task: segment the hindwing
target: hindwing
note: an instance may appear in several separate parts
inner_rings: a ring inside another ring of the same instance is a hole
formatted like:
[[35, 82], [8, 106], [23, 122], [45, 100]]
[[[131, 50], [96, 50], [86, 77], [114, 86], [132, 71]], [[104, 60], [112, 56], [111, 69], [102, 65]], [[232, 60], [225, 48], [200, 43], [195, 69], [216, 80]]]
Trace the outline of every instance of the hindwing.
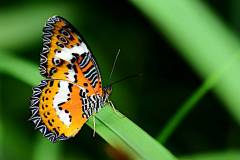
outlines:
[[[31, 120], [35, 123], [36, 129], [40, 130], [43, 134], [53, 142], [60, 139], [62, 140], [67, 138], [72, 137], [81, 129], [82, 125], [86, 122], [88, 117], [85, 111], [91, 109], [87, 100], [84, 100], [84, 97], [88, 97], [87, 96], [87, 91], [86, 89], [62, 80], [43, 80], [39, 86], [33, 88], [33, 94], [31, 100], [31, 107], [30, 107], [32, 114]], [[85, 96], [83, 97], [81, 95]]]

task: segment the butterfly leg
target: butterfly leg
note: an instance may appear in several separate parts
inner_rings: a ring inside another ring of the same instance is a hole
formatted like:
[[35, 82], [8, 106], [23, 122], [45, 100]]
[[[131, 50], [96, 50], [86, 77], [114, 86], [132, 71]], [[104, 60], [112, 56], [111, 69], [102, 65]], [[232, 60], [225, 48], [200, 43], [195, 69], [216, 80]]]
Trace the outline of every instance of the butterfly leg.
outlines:
[[107, 101], [112, 108], [115, 113], [117, 113], [117, 111], [114, 106], [112, 102], [112, 101], [109, 100]]
[[93, 116], [92, 120], [93, 118], [93, 131], [94, 129], [93, 133], [93, 137], [95, 137], [96, 127], [95, 114], [94, 112]]
[[107, 103], [109, 103], [109, 104], [112, 108], [115, 113], [116, 114], [122, 118], [126, 117], [125, 116], [121, 114], [121, 113], [116, 110], [112, 102], [113, 101], [108, 100]]

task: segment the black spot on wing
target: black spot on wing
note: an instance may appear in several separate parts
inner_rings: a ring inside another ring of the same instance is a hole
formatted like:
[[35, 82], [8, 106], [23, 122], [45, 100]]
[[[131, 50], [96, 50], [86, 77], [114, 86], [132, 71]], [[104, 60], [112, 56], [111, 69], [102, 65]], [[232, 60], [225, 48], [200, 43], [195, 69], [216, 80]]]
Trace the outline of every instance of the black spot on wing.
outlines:
[[74, 72], [77, 73], [78, 73], [77, 66], [75, 65], [73, 65]]
[[50, 70], [49, 75], [51, 76], [58, 71], [57, 70], [55, 67], [54, 68], [53, 66]]
[[73, 66], [70, 64], [68, 64], [67, 67], [68, 69], [72, 69]]
[[62, 102], [57, 105], [60, 106], [66, 103], [64, 102]]
[[73, 84], [69, 83], [68, 86], [69, 91], [72, 92], [72, 90]]

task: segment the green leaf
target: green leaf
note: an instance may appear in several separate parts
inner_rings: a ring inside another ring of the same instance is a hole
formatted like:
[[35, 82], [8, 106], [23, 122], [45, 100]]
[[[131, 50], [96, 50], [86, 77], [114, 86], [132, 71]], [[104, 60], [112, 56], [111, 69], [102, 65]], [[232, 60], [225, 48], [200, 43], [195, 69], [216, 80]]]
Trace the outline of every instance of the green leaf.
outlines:
[[[152, 0], [146, 1], [136, 0], [132, 0], [133, 4], [141, 10], [155, 25], [160, 32], [165, 34], [174, 45], [181, 51], [180, 53], [186, 60], [199, 74], [204, 79], [222, 70], [222, 66], [224, 66], [235, 58], [237, 54], [239, 54], [240, 49], [238, 40], [216, 16], [212, 13], [210, 9], [205, 6], [202, 1], [176, 0]], [[240, 76], [239, 71], [240, 65], [239, 61], [235, 61], [230, 70], [222, 75], [220, 80], [215, 84], [214, 91], [225, 104], [226, 108], [231, 114], [236, 121], [240, 124], [240, 84], [239, 86]]]
[[232, 66], [240, 60], [240, 56], [237, 55], [236, 57], [233, 57], [232, 61], [222, 66], [221, 67], [218, 72], [215, 73], [210, 76], [209, 77], [186, 101], [186, 102], [182, 104], [179, 108], [177, 112], [175, 112], [173, 116], [168, 122], [160, 133], [157, 138], [159, 142], [160, 142], [163, 144], [167, 141], [174, 131], [180, 124], [184, 119], [192, 110], [196, 105], [203, 97], [208, 91], [212, 89], [225, 73], [231, 70]]
[[234, 34], [230, 32], [224, 24], [213, 14], [211, 10], [204, 5], [202, 1], [174, 0], [152, 0], [146, 1], [136, 0], [132, 0], [133, 4], [142, 11], [144, 15], [150, 19], [160, 32], [165, 34], [168, 39], [179, 49], [181, 55], [197, 72], [205, 81], [181, 107], [165, 127], [158, 137], [161, 142], [165, 142], [174, 131], [179, 124], [196, 105], [195, 105], [209, 90], [213, 88], [215, 93], [222, 101], [229, 112], [239, 125], [240, 123], [240, 87], [239, 83], [240, 79], [239, 68], [240, 68], [239, 57], [240, 46], [239, 41]]
[[[109, 143], [116, 148], [121, 149], [125, 152], [131, 155], [136, 155], [132, 158], [143, 159], [164, 159], [166, 160], [175, 159], [175, 157], [155, 140], [144, 131], [126, 117], [120, 113], [115, 111], [107, 104], [96, 116], [96, 123], [97, 125], [96, 129], [97, 133]], [[91, 118], [87, 124], [93, 127]]]
[[[103, 138], [111, 145], [121, 151], [127, 152], [129, 156], [134, 159], [154, 159], [175, 160], [176, 158], [165, 148], [154, 139], [145, 132], [126, 117], [121, 114], [122, 113], [117, 112], [117, 115], [113, 110], [113, 109], [106, 105], [100, 112], [96, 114], [96, 132]], [[13, 56], [9, 53], [3, 52], [0, 51], [0, 71], [10, 75], [31, 85], [37, 85], [35, 84], [38, 80], [40, 83], [40, 77], [35, 74], [38, 72], [38, 67], [28, 62], [19, 59]], [[91, 117], [87, 124], [92, 127]]]

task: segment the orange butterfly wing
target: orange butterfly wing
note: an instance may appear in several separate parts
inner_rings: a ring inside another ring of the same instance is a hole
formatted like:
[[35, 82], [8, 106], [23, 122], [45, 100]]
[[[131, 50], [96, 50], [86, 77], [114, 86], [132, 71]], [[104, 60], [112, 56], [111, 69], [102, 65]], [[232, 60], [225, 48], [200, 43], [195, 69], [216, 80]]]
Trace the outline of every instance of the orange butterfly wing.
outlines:
[[64, 140], [74, 136], [78, 133], [82, 126], [92, 114], [98, 112], [104, 104], [108, 96], [105, 92], [102, 87], [100, 73], [94, 57], [78, 33], [71, 24], [64, 19], [58, 16], [54, 16], [49, 18], [43, 30], [43, 49], [40, 55], [40, 72], [42, 75], [51, 80], [43, 80], [39, 86], [33, 88], [33, 94], [31, 100], [31, 108], [32, 115], [30, 119], [34, 122], [36, 129], [40, 130], [50, 141], [54, 142], [57, 140]]
[[78, 85], [88, 87], [91, 93], [97, 93], [102, 95], [102, 87], [100, 73], [94, 57], [83, 40], [80, 35], [74, 27], [67, 21], [61, 17], [57, 16], [52, 16], [54, 17], [49, 18], [43, 30], [43, 49], [40, 55], [40, 73], [47, 78], [56, 79], [60, 79], [69, 81], [78, 84]]
[[[86, 121], [86, 118], [82, 118], [82, 109], [78, 106], [82, 106], [82, 102], [80, 100], [79, 94], [74, 94], [75, 92], [79, 92], [79, 87], [72, 86], [71, 91], [65, 86], [69, 86], [69, 83], [63, 81], [55, 80], [43, 80], [39, 86], [33, 88], [33, 94], [31, 102], [31, 106], [32, 116], [30, 119], [35, 123], [37, 129], [39, 129], [43, 134], [45, 136], [50, 140], [54, 142], [59, 139], [63, 140], [75, 135], [81, 127]], [[67, 89], [64, 92], [63, 89]], [[74, 105], [72, 104], [74, 100]], [[66, 99], [70, 99], [69, 101]]]

